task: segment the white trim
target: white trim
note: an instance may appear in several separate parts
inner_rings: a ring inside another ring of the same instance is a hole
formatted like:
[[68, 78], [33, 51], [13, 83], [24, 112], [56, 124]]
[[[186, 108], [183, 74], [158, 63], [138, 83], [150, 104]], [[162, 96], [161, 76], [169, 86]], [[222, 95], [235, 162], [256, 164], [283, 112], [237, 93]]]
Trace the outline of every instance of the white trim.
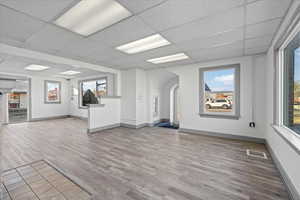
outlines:
[[274, 163], [279, 172], [281, 176], [281, 178], [287, 187], [287, 190], [289, 194], [290, 199], [293, 200], [300, 200], [300, 196], [296, 188], [293, 184], [290, 178], [283, 167], [283, 166], [277, 157], [269, 143], [267, 141], [266, 146], [267, 148], [270, 153]]
[[275, 132], [279, 134], [298, 154], [300, 154], [300, 135], [299, 135], [292, 130], [284, 126], [272, 125], [273, 129], [274, 127]]
[[[284, 111], [283, 99], [284, 97], [284, 75], [285, 77], [284, 71], [285, 65], [284, 61], [285, 56], [284, 55], [284, 51], [285, 49], [296, 36], [300, 31], [300, 20], [295, 27], [287, 37], [279, 48], [276, 54], [277, 54], [277, 58], [278, 66], [275, 66], [278, 68], [277, 81], [278, 79], [277, 85], [278, 83], [278, 90], [277, 93], [279, 94], [274, 96], [277, 98], [277, 106], [278, 111], [276, 114], [276, 119], [274, 120], [278, 119], [275, 126], [273, 126], [275, 130], [283, 136], [284, 136], [284, 139], [289, 140], [293, 138], [286, 136], [286, 132], [287, 133], [294, 135], [299, 141], [299, 142], [297, 140], [296, 144], [299, 143], [299, 147], [296, 145], [297, 150], [298, 148], [300, 149], [300, 136], [292, 130], [284, 125], [283, 119]], [[291, 144], [295, 145], [293, 141], [293, 139], [291, 142]]]

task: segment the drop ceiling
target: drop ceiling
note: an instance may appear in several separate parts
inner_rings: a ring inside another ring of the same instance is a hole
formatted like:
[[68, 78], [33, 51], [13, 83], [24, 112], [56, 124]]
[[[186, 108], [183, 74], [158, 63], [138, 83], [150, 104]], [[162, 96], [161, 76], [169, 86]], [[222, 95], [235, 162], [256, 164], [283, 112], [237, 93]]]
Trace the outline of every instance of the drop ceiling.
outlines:
[[[134, 15], [88, 37], [84, 37], [55, 25], [54, 21], [70, 8], [80, 1], [78, 0], [28, 0], [24, 1], [16, 0], [0, 0], [0, 42], [7, 44], [91, 63], [118, 69], [132, 68], [136, 67], [150, 69], [158, 67], [175, 66], [207, 61], [210, 60], [257, 54], [266, 52], [271, 43], [272, 39], [291, 3], [291, 0], [116, 0]], [[170, 45], [131, 55], [122, 52], [114, 49], [119, 46], [154, 34], [160, 34], [169, 41]], [[161, 64], [153, 64], [145, 61], [151, 59], [170, 55], [184, 52], [191, 59]]]
[[[42, 60], [34, 59], [33, 59], [17, 56], [13, 56], [4, 54], [0, 54], [0, 58], [2, 58], [2, 60], [0, 60], [0, 74], [12, 75], [16, 74], [20, 76], [41, 76], [54, 77], [70, 79], [71, 78], [79, 78], [101, 75], [106, 74], [103, 72], [85, 68], [83, 66], [82, 68], [59, 64], [60, 63], [48, 62]], [[40, 71], [36, 71], [26, 70], [25, 68], [32, 64], [36, 64], [49, 67], [48, 69]], [[67, 76], [69, 75], [63, 75], [60, 73], [65, 72], [71, 70], [80, 72], [80, 74], [73, 75]]]

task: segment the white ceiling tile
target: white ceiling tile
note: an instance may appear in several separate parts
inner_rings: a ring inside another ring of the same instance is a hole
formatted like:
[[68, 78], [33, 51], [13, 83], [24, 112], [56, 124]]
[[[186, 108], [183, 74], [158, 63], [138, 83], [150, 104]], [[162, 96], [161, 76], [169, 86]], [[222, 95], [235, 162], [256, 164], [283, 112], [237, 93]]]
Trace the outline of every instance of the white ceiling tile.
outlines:
[[118, 68], [140, 68], [146, 65], [149, 65], [146, 61], [142, 60], [137, 60], [133, 58], [128, 58], [127, 60], [123, 59], [114, 59], [109, 61], [108, 63], [110, 66], [114, 66]]
[[219, 34], [218, 35], [206, 38], [202, 38], [186, 41], [180, 43], [176, 43], [176, 46], [186, 51], [189, 50], [197, 50], [209, 48], [214, 48], [212, 47], [218, 46], [243, 40], [243, 37], [244, 31], [241, 27], [240, 29], [236, 29]]
[[257, 24], [252, 25], [248, 25], [246, 28], [246, 38], [252, 38], [267, 35], [272, 35], [275, 33], [279, 26], [281, 22], [281, 19], [274, 19], [276, 20], [272, 20]]
[[0, 43], [6, 44], [12, 46], [18, 47], [22, 47], [24, 46], [24, 42], [19, 41], [14, 39], [9, 38], [0, 36]]
[[26, 47], [31, 48], [29, 49], [39, 50], [51, 53], [53, 53], [61, 49], [66, 45], [73, 42], [76, 42], [83, 38], [83, 37], [71, 32], [49, 24], [44, 28], [42, 30], [35, 34], [30, 38], [26, 41]]
[[4, 60], [0, 65], [0, 71], [2, 72], [11, 73], [15, 72], [16, 73], [20, 73], [20, 71], [25, 71], [24, 68], [24, 67], [28, 65], [27, 64], [22, 62], [16, 61]]
[[244, 53], [243, 48], [243, 42], [241, 41], [235, 43], [218, 47], [209, 49], [205, 49], [198, 51], [187, 51], [188, 55], [190, 55], [194, 60], [199, 61], [203, 61], [215, 59], [220, 59], [233, 57], [238, 56], [243, 56]]
[[284, 16], [286, 12], [289, 7], [291, 0], [261, 0], [249, 4], [246, 6], [247, 12], [246, 20], [247, 24], [253, 24], [267, 20], [282, 17]]
[[[4, 62], [0, 63], [0, 72], [10, 73], [14, 73], [24, 75], [48, 76], [59, 76], [59, 73], [62, 72], [69, 70], [74, 70], [79, 71], [82, 73], [77, 76], [84, 77], [94, 75], [102, 73], [102, 72], [97, 71], [85, 68], [76, 68], [71, 66], [59, 64], [57, 63], [51, 63], [39, 60], [21, 57], [15, 56], [11, 56], [7, 58], [6, 58]], [[49, 69], [41, 71], [33, 71], [25, 70], [24, 68], [30, 64], [36, 64], [48, 66], [50, 67]]]
[[155, 6], [167, 0], [116, 0], [119, 2], [128, 9], [132, 12], [136, 14], [141, 12], [145, 10]]
[[262, 46], [268, 46], [270, 45], [272, 40], [272, 36], [268, 35], [269, 36], [260, 37], [256, 38], [246, 39], [245, 43], [245, 47], [246, 49], [251, 48]]
[[108, 48], [99, 48], [94, 51], [89, 55], [85, 56], [86, 58], [95, 59], [93, 60], [103, 61], [119, 59], [130, 57], [126, 54], [115, 49], [111, 47], [106, 47]]
[[171, 27], [177, 26], [198, 18], [206, 16], [205, 4], [205, 0], [171, 0], [164, 3], [154, 8], [148, 10], [139, 15], [144, 21], [155, 29], [159, 31], [167, 29]]
[[18, 0], [0, 0], [0, 4], [4, 5], [19, 11], [38, 18], [45, 21], [50, 21], [63, 11], [65, 9], [71, 5], [73, 5], [72, 3], [80, 1], [78, 0], [49, 0], [51, 1], [43, 0], [24, 0], [26, 1]]
[[71, 43], [69, 43], [59, 50], [59, 53], [63, 53], [66, 55], [70, 55], [81, 56], [83, 57], [91, 54], [98, 50], [104, 50], [108, 48], [108, 45], [102, 42], [88, 38], [85, 38]]
[[215, 0], [190, 0], [186, 1], [178, 0], [172, 0], [164, 3], [154, 8], [150, 9], [139, 15], [148, 24], [156, 30], [160, 31], [164, 30], [181, 25], [206, 16], [218, 13], [218, 12], [227, 10], [234, 7], [241, 5], [243, 2], [243, 0], [221, 0], [223, 1]]
[[244, 12], [243, 8], [235, 8], [225, 13], [195, 21], [166, 31], [162, 32], [163, 37], [164, 36], [171, 42], [177, 43], [203, 37], [207, 37], [222, 33], [222, 32], [229, 31], [238, 27], [242, 27], [244, 22]]
[[266, 53], [269, 47], [270, 46], [261, 46], [257, 47], [245, 49], [245, 54], [248, 55], [260, 54], [261, 53]]
[[132, 55], [125, 54], [122, 56], [118, 56], [114, 55], [114, 57], [101, 60], [102, 61], [110, 66], [118, 66], [118, 68], [123, 68], [142, 67], [152, 65], [152, 64], [147, 62], [148, 59], [160, 57], [174, 54], [182, 52], [179, 48], [173, 45], [168, 45], [170, 46], [167, 46], [155, 49], [141, 53]]
[[134, 16], [125, 20], [102, 31], [91, 36], [90, 38], [96, 40], [103, 41], [113, 47], [116, 47], [120, 45], [140, 39], [153, 34], [156, 32], [150, 28], [140, 19]]
[[45, 25], [43, 22], [39, 21], [10, 9], [0, 6], [0, 37], [3, 38], [9, 38], [16, 41], [23, 42], [33, 34], [43, 28]]
[[244, 0], [221, 0], [223, 1], [217, 0], [205, 0], [205, 7], [207, 14], [212, 15], [210, 14], [215, 14], [215, 13], [227, 10], [231, 8], [237, 7], [242, 5], [244, 4]]

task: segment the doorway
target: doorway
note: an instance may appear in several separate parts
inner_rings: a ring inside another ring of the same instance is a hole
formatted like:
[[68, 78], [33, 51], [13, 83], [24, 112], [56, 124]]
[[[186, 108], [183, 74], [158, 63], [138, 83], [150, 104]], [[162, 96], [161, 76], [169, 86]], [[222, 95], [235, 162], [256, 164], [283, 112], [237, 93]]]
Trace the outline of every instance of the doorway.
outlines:
[[29, 100], [30, 102], [29, 93], [29, 82], [31, 82], [27, 79], [20, 79], [15, 81], [15, 87], [8, 93], [7, 94], [7, 98], [8, 118], [8, 123], [17, 123], [24, 122], [28, 121], [29, 112]]
[[27, 118], [28, 114], [28, 96], [27, 91], [13, 91], [15, 92], [8, 93], [8, 102], [7, 100], [8, 106], [8, 122], [10, 123], [14, 123], [25, 122], [29, 119]]

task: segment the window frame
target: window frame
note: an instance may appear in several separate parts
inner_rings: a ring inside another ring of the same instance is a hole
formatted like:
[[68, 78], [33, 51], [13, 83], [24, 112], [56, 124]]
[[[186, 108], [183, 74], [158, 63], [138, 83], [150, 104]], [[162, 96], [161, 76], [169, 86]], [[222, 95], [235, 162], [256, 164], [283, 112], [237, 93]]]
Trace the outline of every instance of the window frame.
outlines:
[[[47, 104], [61, 104], [61, 94], [62, 94], [61, 90], [62, 86], [61, 88], [61, 83], [60, 81], [46, 80], [44, 82], [44, 103]], [[48, 101], [48, 97], [47, 99], [48, 93], [48, 83], [54, 83], [59, 85], [59, 100], [57, 101]]]
[[82, 83], [86, 82], [95, 81], [102, 80], [106, 80], [106, 95], [104, 96], [108, 96], [108, 88], [109, 90], [108, 83], [108, 78], [106, 75], [105, 77], [101, 77], [89, 79], [79, 80], [78, 83], [78, 107], [81, 109], [86, 109], [89, 107], [87, 106], [82, 106]]
[[[215, 118], [229, 119], [238, 120], [240, 117], [240, 70], [241, 66], [240, 62], [235, 64], [231, 64], [218, 66], [210, 67], [199, 68], [199, 113], [200, 117]], [[234, 69], [234, 96], [235, 102], [234, 100], [235, 106], [234, 112], [233, 114], [215, 113], [209, 113], [205, 112], [204, 99], [205, 93], [204, 72], [210, 71], [225, 70], [227, 69]]]
[[274, 118], [274, 122], [273, 126], [275, 126], [275, 130], [279, 129], [284, 131], [284, 130], [299, 139], [300, 139], [300, 133], [298, 133], [286, 125], [285, 124], [285, 120], [287, 120], [288, 111], [285, 109], [287, 105], [286, 104], [286, 97], [287, 93], [286, 88], [288, 87], [286, 84], [286, 75], [288, 64], [292, 63], [291, 62], [290, 60], [287, 64], [285, 61], [286, 61], [286, 55], [285, 50], [298, 34], [300, 34], [300, 24], [299, 22], [292, 32], [286, 37], [284, 41], [277, 50], [276, 54], [275, 54], [277, 57], [276, 62], [277, 60], [276, 69], [276, 78], [274, 79], [275, 85], [276, 86], [277, 84], [278, 88], [279, 89], [274, 88], [274, 93], [276, 97], [275, 100], [278, 99], [276, 103], [274, 103], [274, 109], [275, 113]]

